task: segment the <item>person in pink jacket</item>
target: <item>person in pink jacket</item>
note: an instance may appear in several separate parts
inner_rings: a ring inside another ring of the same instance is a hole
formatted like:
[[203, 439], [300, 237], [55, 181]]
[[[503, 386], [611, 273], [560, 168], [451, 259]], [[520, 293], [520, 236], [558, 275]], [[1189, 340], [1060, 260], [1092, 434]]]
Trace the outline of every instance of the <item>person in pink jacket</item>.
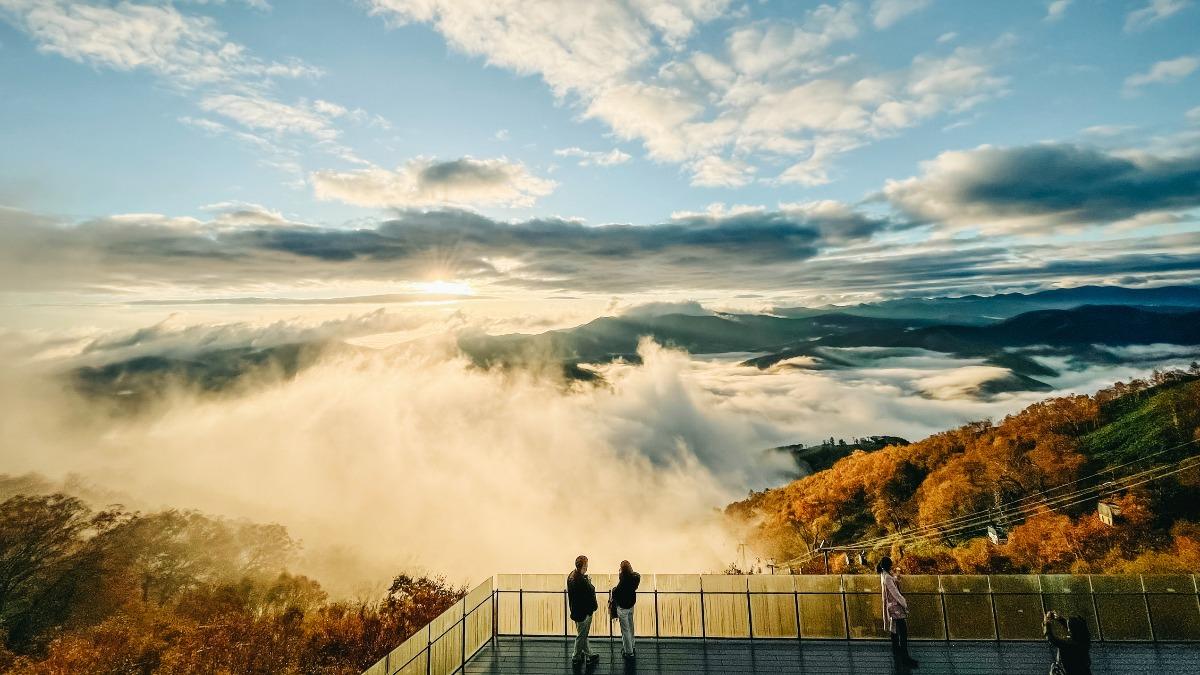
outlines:
[[891, 572], [893, 564], [889, 556], [883, 556], [877, 565], [876, 570], [880, 575], [882, 592], [882, 604], [884, 628], [890, 633], [893, 657], [898, 667], [917, 668], [919, 663], [909, 655], [907, 643], [907, 619], [908, 615], [907, 602], [899, 590], [895, 577]]

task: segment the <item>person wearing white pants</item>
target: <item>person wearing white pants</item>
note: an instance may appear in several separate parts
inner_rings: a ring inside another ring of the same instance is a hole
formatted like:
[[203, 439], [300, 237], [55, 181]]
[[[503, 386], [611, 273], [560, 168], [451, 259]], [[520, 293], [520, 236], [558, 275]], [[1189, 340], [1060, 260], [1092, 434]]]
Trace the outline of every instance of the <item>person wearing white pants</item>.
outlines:
[[640, 574], [634, 571], [629, 561], [625, 560], [620, 563], [618, 584], [612, 589], [612, 601], [615, 605], [616, 612], [620, 627], [623, 656], [627, 659], [632, 659], [635, 655], [634, 632], [634, 607], [636, 603], [637, 589], [640, 583]]

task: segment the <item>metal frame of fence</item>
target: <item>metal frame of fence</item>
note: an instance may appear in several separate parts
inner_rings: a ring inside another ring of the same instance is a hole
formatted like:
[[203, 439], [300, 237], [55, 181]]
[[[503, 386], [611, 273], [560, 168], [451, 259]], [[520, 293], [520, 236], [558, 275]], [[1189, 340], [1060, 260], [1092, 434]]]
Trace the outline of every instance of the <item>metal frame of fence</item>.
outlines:
[[[1048, 609], [1085, 617], [1097, 642], [1200, 642], [1200, 587], [1193, 575], [915, 575], [900, 578], [900, 588], [910, 603], [909, 632], [911, 640], [1024, 641], [1042, 639], [1042, 617]], [[637, 636], [644, 639], [855, 640], [888, 639], [883, 629], [878, 575], [643, 575], [637, 607]], [[364, 675], [452, 675], [459, 672], [478, 650], [498, 637], [571, 637], [564, 575], [497, 575], [481, 584], [456, 605], [367, 670]], [[614, 639], [620, 635], [609, 621], [593, 622], [592, 637]], [[600, 597], [616, 575], [593, 575]], [[606, 618], [604, 601], [597, 613]]]

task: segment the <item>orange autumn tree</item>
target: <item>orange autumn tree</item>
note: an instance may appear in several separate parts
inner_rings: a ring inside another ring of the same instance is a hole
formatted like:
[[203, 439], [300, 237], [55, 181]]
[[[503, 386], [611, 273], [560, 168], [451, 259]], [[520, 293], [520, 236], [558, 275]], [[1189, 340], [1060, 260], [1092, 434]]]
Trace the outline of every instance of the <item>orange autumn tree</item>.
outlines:
[[[862, 542], [875, 558], [889, 552], [907, 572], [1109, 572], [1181, 569], [1200, 552], [1200, 469], [1182, 471], [1145, 485], [1125, 488], [1120, 477], [1160, 464], [1168, 465], [1200, 450], [1186, 443], [1200, 437], [1200, 372], [1162, 371], [1149, 379], [1117, 384], [1091, 396], [1075, 395], [1046, 399], [998, 422], [977, 421], [906, 446], [892, 446], [872, 453], [858, 451], [826, 469], [779, 488], [756, 493], [726, 509], [729, 517], [749, 528], [749, 541], [766, 557], [795, 562], [792, 568], [810, 572], [824, 571], [823, 556], [813, 555], [820, 542], [835, 546]], [[1116, 526], [1105, 525], [1095, 513], [1101, 496], [1117, 505], [1122, 513]], [[994, 545], [985, 536], [989, 522], [1008, 530], [1008, 544]]]

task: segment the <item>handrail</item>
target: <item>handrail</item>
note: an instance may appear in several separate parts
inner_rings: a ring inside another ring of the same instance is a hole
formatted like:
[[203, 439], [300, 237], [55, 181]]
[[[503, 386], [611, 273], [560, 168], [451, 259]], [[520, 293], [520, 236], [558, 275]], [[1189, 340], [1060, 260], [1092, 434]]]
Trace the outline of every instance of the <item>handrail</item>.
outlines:
[[[1090, 625], [1095, 640], [1103, 642], [1200, 642], [1200, 586], [1193, 575], [917, 575], [900, 578], [900, 587], [910, 604], [909, 633], [912, 640], [1041, 640], [1041, 615], [1049, 608], [1083, 616]], [[821, 639], [862, 640], [883, 639], [877, 575], [643, 575], [637, 621], [642, 639]], [[569, 636], [571, 631], [564, 575], [498, 575], [483, 582], [452, 607], [379, 660], [363, 675], [455, 675], [487, 643], [505, 635], [519, 638]], [[391, 656], [414, 640], [415, 652], [399, 665], [392, 664]], [[468, 626], [468, 620], [490, 610], [488, 620], [474, 634]], [[438, 652], [438, 645], [457, 636], [460, 641], [454, 654]], [[606, 633], [593, 633], [598, 638], [616, 638], [610, 623]], [[454, 618], [435, 635], [429, 631]], [[660, 588], [659, 580], [669, 580], [668, 588]], [[483, 593], [470, 607], [467, 600]], [[412, 668], [424, 658], [424, 668]]]

